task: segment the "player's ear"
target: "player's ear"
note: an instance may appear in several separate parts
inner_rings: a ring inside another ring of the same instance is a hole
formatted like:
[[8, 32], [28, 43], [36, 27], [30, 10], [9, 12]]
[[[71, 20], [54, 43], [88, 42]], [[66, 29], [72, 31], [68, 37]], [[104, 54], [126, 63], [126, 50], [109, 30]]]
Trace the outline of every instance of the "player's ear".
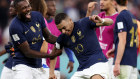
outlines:
[[72, 23], [73, 22], [71, 18], [69, 18], [70, 22]]

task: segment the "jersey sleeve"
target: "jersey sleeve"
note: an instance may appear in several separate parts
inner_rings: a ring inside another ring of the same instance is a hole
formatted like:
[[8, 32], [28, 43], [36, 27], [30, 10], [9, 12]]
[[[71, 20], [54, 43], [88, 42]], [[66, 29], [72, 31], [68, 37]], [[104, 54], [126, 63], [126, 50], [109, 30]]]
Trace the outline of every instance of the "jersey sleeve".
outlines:
[[125, 18], [124, 19], [123, 15], [119, 15], [121, 16], [118, 16], [116, 20], [116, 24], [114, 25], [116, 25], [115, 30], [119, 33], [120, 32], [124, 32], [125, 31], [126, 33], [127, 29], [127, 26]]
[[58, 49], [62, 49], [65, 45], [66, 47], [67, 39], [67, 38], [65, 34], [61, 34], [57, 39], [56, 44], [56, 48]]
[[86, 17], [82, 19], [78, 22], [82, 22], [80, 23], [83, 24], [87, 25], [87, 27], [93, 28], [98, 27], [95, 25], [97, 24], [93, 22], [88, 18], [90, 17]]
[[74, 64], [74, 56], [73, 58], [74, 55], [73, 54], [74, 52], [68, 48], [64, 48], [65, 51], [69, 59], [69, 61], [73, 62]]
[[23, 29], [21, 25], [17, 24], [12, 24], [14, 25], [11, 25], [9, 30], [10, 32], [10, 36], [13, 41], [14, 45], [18, 45], [21, 44], [26, 41], [26, 37], [25, 37]]

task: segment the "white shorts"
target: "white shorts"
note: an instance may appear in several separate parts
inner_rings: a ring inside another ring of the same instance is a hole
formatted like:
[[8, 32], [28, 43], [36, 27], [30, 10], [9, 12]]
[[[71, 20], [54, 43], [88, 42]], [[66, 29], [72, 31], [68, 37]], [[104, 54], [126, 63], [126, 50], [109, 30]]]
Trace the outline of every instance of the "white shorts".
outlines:
[[109, 70], [110, 78], [112, 75], [112, 73], [113, 69], [112, 71], [113, 63], [113, 59], [115, 58], [109, 58], [108, 61], [109, 66]]
[[72, 75], [71, 79], [85, 79], [83, 78], [87, 79], [90, 79], [91, 76], [96, 75], [100, 75], [105, 79], [110, 79], [109, 76], [109, 69], [108, 62], [100, 62], [98, 63], [97, 63], [93, 65], [88, 68], [83, 70], [84, 71], [79, 71], [75, 72], [73, 76]]
[[0, 79], [13, 79], [13, 73], [12, 69], [10, 69], [5, 66], [4, 66], [2, 71], [1, 78]]
[[[121, 65], [120, 68], [120, 75], [116, 77], [114, 75], [112, 70], [112, 75], [113, 73], [112, 78], [113, 79], [138, 79], [137, 76], [137, 68], [132, 67], [132, 66], [125, 65]], [[114, 66], [113, 67], [114, 69]]]
[[[58, 79], [60, 79], [60, 71], [56, 70], [54, 72], [57, 78]], [[49, 68], [44, 68], [47, 73], [49, 74]]]
[[48, 79], [49, 77], [49, 72], [48, 74], [44, 68], [33, 68], [23, 64], [18, 64], [20, 65], [16, 65], [16, 66], [12, 68], [14, 75], [14, 79]]

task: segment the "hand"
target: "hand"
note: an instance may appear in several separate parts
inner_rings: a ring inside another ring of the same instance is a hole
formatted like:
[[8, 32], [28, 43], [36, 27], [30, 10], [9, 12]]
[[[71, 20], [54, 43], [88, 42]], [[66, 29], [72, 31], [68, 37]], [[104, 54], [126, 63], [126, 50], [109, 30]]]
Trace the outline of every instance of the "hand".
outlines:
[[69, 61], [68, 65], [67, 66], [67, 70], [70, 66], [70, 69], [68, 73], [71, 73], [73, 70], [73, 62]]
[[95, 9], [95, 4], [96, 6], [97, 2], [90, 2], [88, 5], [88, 10], [86, 11], [91, 12]]
[[51, 54], [49, 54], [49, 58], [54, 59], [56, 57], [61, 55], [62, 54], [62, 50], [60, 49], [59, 51], [58, 49], [54, 51], [53, 50]]
[[91, 19], [94, 23], [102, 23], [104, 21], [97, 15], [93, 15], [92, 14]]
[[115, 49], [111, 49], [109, 50], [108, 50], [106, 54], [108, 58], [114, 57], [114, 53]]
[[113, 71], [115, 77], [119, 75], [120, 75], [120, 64], [115, 64]]
[[50, 73], [49, 75], [49, 79], [57, 79], [56, 75], [54, 73]]

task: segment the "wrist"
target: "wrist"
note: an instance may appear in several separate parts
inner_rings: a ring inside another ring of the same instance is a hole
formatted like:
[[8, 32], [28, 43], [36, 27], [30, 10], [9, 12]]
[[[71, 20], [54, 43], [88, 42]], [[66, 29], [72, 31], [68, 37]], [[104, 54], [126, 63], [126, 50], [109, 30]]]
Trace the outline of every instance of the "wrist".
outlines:
[[116, 65], [120, 65], [120, 62], [115, 62]]
[[74, 60], [69, 60], [69, 62], [73, 62], [74, 64]]
[[101, 23], [103, 24], [105, 22], [105, 18], [104, 20], [103, 18]]

